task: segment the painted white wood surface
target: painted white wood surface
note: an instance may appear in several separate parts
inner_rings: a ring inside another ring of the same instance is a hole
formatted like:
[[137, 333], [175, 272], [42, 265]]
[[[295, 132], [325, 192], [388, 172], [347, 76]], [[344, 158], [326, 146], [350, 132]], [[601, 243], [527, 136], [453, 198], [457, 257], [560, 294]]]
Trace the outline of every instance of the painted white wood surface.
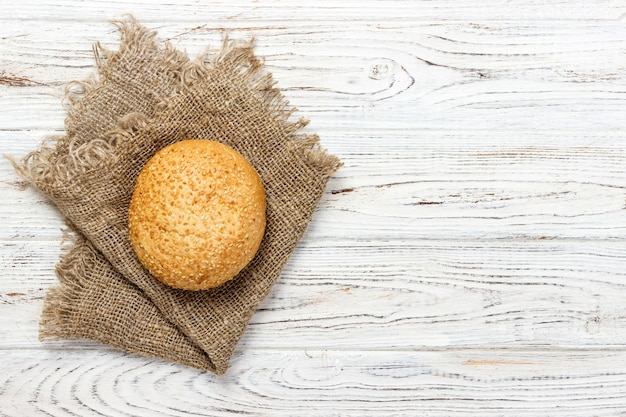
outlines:
[[131, 13], [191, 55], [219, 44], [225, 31], [233, 38], [257, 38], [257, 50], [289, 99], [311, 123], [308, 129], [319, 133], [325, 146], [346, 164], [331, 181], [314, 220], [276, 286], [253, 319], [225, 376], [217, 377], [175, 364], [128, 355], [90, 341], [38, 342], [36, 330], [44, 293], [54, 283], [63, 221], [50, 204], [16, 177], [6, 160], [0, 164], [0, 416], [237, 416], [459, 416], [626, 416], [626, 61], [626, 1], [319, 1], [119, 1], [27, 0], [3, 4], [0, 10], [0, 152], [19, 156], [34, 148], [45, 135], [62, 132], [64, 112], [61, 102], [65, 83], [93, 73], [92, 45], [97, 39], [115, 49], [118, 33], [107, 21]]

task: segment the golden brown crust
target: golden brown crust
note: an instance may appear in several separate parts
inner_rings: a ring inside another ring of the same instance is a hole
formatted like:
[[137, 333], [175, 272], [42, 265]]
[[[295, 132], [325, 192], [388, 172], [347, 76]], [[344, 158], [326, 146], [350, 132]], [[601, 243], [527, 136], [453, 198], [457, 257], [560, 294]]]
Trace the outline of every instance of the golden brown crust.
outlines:
[[215, 287], [231, 279], [252, 260], [261, 243], [265, 227], [265, 193], [260, 177], [247, 160], [234, 149], [215, 141], [191, 139], [175, 143], [156, 153], [143, 169], [138, 177], [129, 208], [129, 230], [131, 243], [140, 261], [160, 281], [175, 288], [191, 290], [201, 290]]

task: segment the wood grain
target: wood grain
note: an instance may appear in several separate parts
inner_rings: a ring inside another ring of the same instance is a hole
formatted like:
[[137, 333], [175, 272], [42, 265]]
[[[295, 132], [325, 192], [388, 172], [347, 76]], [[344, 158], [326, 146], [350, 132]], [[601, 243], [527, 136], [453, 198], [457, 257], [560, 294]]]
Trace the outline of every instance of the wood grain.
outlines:
[[[440, 129], [481, 130], [613, 130], [626, 128], [622, 110], [625, 104], [624, 61], [618, 58], [626, 47], [626, 25], [619, 21], [581, 22], [492, 23], [477, 26], [473, 23], [398, 23], [366, 25], [326, 22], [322, 25], [306, 23], [285, 27], [268, 26], [265, 30], [248, 31], [237, 25], [232, 26], [232, 37], [257, 38], [257, 53], [263, 57], [290, 101], [301, 110], [302, 115], [315, 121], [315, 128], [338, 130], [366, 129], [375, 131]], [[117, 34], [110, 24], [95, 25], [81, 21], [62, 24], [28, 21], [9, 25], [0, 47], [0, 68], [34, 82], [30, 86], [8, 87], [0, 98], [0, 106], [6, 110], [0, 120], [4, 129], [61, 129], [65, 111], [60, 105], [64, 83], [84, 78], [93, 71], [92, 43], [99, 39], [114, 48]], [[218, 46], [223, 32], [212, 30], [193, 30], [194, 23], [166, 25], [160, 29], [162, 38], [176, 39], [176, 45], [194, 55], [209, 45]], [[49, 38], [59, 40], [51, 52]]]
[[0, 376], [0, 414], [9, 417], [20, 417], [26, 415], [135, 416], [226, 416], [239, 415], [272, 416], [457, 416], [477, 414], [483, 416], [617, 416], [626, 411], [623, 401], [626, 372], [612, 365], [626, 362], [624, 352], [526, 351], [476, 350], [468, 351], [416, 352], [264, 351], [239, 353], [227, 375], [219, 377], [167, 363], [101, 350], [97, 351], [13, 351], [0, 357], [0, 365], [5, 372]]
[[508, 1], [488, 0], [479, 2], [469, 1], [442, 0], [434, 3], [426, 0], [386, 0], [382, 3], [376, 0], [346, 0], [339, 3], [332, 0], [323, 0], [315, 2], [303, 2], [296, 0], [266, 1], [252, 0], [214, 0], [207, 2], [188, 0], [170, 0], [155, 8], [153, 3], [138, 0], [98, 2], [80, 2], [77, 7], [68, 7], [76, 2], [66, 0], [27, 0], [23, 2], [5, 5], [2, 17], [22, 20], [52, 20], [57, 21], [90, 20], [101, 21], [110, 16], [117, 17], [124, 13], [134, 13], [143, 20], [169, 23], [183, 19], [205, 23], [214, 19], [220, 26], [231, 21], [265, 22], [278, 20], [290, 26], [294, 20], [314, 20], [322, 22], [333, 20], [356, 22], [364, 20], [391, 20], [412, 22], [418, 20], [544, 20], [579, 19], [614, 20], [623, 19], [626, 7], [620, 0], [604, 0], [600, 3], [573, 0], [566, 3], [558, 0], [540, 1], [536, 0], [520, 1]]

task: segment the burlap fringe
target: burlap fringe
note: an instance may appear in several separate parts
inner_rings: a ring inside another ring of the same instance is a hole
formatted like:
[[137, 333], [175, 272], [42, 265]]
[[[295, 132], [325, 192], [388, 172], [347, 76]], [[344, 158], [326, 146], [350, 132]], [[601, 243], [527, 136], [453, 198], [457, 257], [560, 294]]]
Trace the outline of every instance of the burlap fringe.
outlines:
[[[63, 233], [62, 251], [60, 260], [55, 269], [56, 274], [60, 284], [50, 289], [45, 295], [44, 304], [39, 324], [39, 340], [53, 340], [65, 338], [69, 335], [73, 336], [80, 333], [80, 329], [74, 328], [72, 317], [74, 313], [74, 306], [81, 298], [80, 294], [85, 290], [86, 268], [85, 261], [96, 256], [94, 250], [72, 230], [68, 228]], [[85, 251], [90, 252], [89, 256], [84, 256]]]

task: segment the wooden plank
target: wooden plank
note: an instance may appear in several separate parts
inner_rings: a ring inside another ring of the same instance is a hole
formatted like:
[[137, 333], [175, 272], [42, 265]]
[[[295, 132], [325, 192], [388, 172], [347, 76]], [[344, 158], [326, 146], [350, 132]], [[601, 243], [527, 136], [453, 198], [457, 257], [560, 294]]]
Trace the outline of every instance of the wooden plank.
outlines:
[[[323, 239], [427, 240], [450, 239], [458, 240], [487, 239], [624, 239], [626, 231], [626, 188], [626, 150], [621, 132], [558, 133], [528, 132], [413, 132], [391, 131], [384, 135], [365, 131], [343, 132], [320, 130], [323, 143], [346, 164], [332, 180], [304, 239], [313, 241]], [[0, 233], [1, 240], [47, 239], [59, 240], [64, 221], [44, 198], [22, 182], [5, 160], [0, 166], [0, 214], [5, 221]], [[7, 153], [19, 156], [34, 148], [39, 139], [47, 133], [43, 131], [0, 131], [0, 140]], [[16, 215], [17, 207], [30, 207]]]
[[[626, 348], [626, 289], [624, 282], [626, 267], [626, 242], [528, 241], [475, 241], [465, 242], [443, 241], [346, 241], [302, 242], [285, 267], [279, 280], [252, 320], [240, 344], [243, 350], [294, 348], [377, 350], [408, 350], [438, 348], [481, 348], [486, 346], [501, 348]], [[0, 245], [0, 347], [15, 349], [37, 347], [37, 324], [45, 291], [55, 280], [52, 270], [58, 259], [58, 242], [25, 241], [13, 246]], [[68, 345], [82, 350], [82, 341]]]
[[626, 171], [621, 166], [626, 156], [620, 133], [616, 136], [600, 134], [594, 137], [569, 133], [558, 134], [493, 132], [489, 134], [472, 132], [404, 134], [393, 132], [383, 137], [353, 134], [353, 139], [330, 135], [329, 142], [346, 164], [330, 182], [330, 193], [323, 201], [307, 236], [311, 239], [345, 236], [356, 239], [559, 239], [622, 239], [625, 231], [624, 190]]
[[27, 415], [80, 416], [224, 416], [241, 415], [268, 416], [407, 416], [458, 416], [477, 413], [483, 416], [615, 416], [625, 414], [626, 356], [624, 352], [598, 351], [539, 351], [493, 350], [415, 352], [249, 351], [238, 353], [229, 372], [222, 377], [156, 360], [145, 359], [110, 351], [50, 351], [32, 350], [3, 352], [0, 356], [0, 413], [7, 417], [21, 417]]
[[[623, 60], [617, 59], [626, 47], [626, 25], [619, 21], [564, 22], [474, 24], [465, 22], [423, 23], [384, 23], [369, 25], [346, 25], [341, 22], [273, 24], [251, 31], [240, 25], [232, 25], [233, 38], [257, 36], [257, 53], [263, 57], [288, 99], [301, 110], [301, 115], [313, 120], [318, 129], [339, 130], [367, 129], [372, 131], [441, 129], [480, 130], [625, 130], [626, 124], [623, 114], [626, 94]], [[0, 67], [6, 81], [0, 104], [5, 111], [0, 115], [0, 125], [5, 129], [62, 129], [65, 112], [60, 104], [64, 84], [71, 80], [84, 78], [93, 71], [92, 44], [98, 39], [115, 48], [118, 35], [111, 25], [80, 21], [56, 22], [27, 21], [8, 24], [0, 48]], [[152, 24], [159, 28], [161, 37], [170, 39], [193, 55], [210, 45], [219, 46], [223, 27], [210, 25], [196, 30], [193, 22]]]
[[432, 347], [542, 347], [623, 346], [626, 339], [626, 310], [623, 305], [625, 246], [620, 243], [534, 242], [473, 242], [463, 243], [443, 241], [430, 243], [348, 242], [335, 246], [327, 244], [301, 246], [289, 263], [271, 296], [253, 319], [243, 342], [244, 346], [275, 346], [278, 338], [305, 347], [321, 343], [324, 348], [357, 349], [420, 349]]
[[536, 0], [520, 2], [503, 2], [495, 0], [477, 1], [442, 0], [435, 3], [424, 0], [393, 0], [381, 2], [376, 0], [352, 0], [339, 3], [329, 0], [308, 3], [295, 0], [283, 0], [279, 3], [254, 0], [216, 0], [206, 3], [189, 0], [173, 0], [157, 8], [153, 2], [143, 0], [96, 2], [80, 2], [65, 0], [27, 0], [16, 4], [7, 4], [3, 9], [3, 17], [36, 20], [102, 20], [132, 13], [145, 20], [154, 21], [190, 20], [204, 23], [208, 20], [241, 21], [241, 22], [311, 20], [327, 21], [334, 20], [356, 22], [366, 20], [396, 20], [400, 21], [469, 19], [480, 20], [612, 19], [621, 19], [626, 11], [624, 4], [618, 0], [605, 0], [600, 3], [577, 0], [568, 1], [566, 8], [559, 0], [540, 1]]

